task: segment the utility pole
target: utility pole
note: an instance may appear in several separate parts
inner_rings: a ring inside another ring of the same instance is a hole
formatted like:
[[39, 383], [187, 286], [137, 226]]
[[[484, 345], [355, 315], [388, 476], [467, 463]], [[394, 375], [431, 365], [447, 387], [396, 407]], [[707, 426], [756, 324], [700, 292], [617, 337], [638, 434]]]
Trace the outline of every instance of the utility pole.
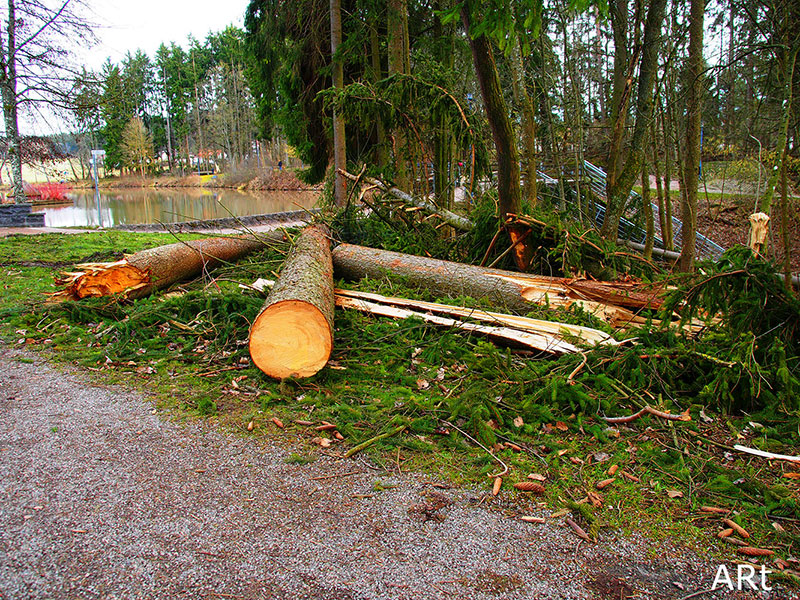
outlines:
[[164, 66], [162, 66], [162, 72], [164, 89], [166, 114], [167, 133], [168, 163], [171, 170], [172, 166], [173, 154], [171, 139], [172, 135], [171, 132], [170, 109], [169, 97], [167, 90], [166, 72]]
[[196, 122], [198, 131], [198, 141], [199, 145], [197, 155], [197, 160], [198, 174], [200, 171], [200, 154], [204, 145], [200, 118], [199, 103], [199, 97], [198, 93], [196, 69], [194, 53], [194, 49], [192, 49], [192, 60], [194, 83], [195, 105]]

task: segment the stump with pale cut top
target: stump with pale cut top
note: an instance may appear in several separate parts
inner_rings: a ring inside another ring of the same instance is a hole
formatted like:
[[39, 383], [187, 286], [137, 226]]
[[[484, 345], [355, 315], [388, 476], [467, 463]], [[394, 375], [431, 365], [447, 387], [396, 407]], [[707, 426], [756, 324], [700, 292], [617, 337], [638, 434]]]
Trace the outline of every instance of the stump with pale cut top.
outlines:
[[277, 379], [312, 376], [322, 369], [329, 359], [333, 344], [334, 287], [329, 228], [323, 225], [312, 225], [303, 230], [290, 254], [286, 260], [280, 275], [262, 310], [253, 323], [250, 331], [249, 344], [250, 354], [255, 365], [266, 374]]

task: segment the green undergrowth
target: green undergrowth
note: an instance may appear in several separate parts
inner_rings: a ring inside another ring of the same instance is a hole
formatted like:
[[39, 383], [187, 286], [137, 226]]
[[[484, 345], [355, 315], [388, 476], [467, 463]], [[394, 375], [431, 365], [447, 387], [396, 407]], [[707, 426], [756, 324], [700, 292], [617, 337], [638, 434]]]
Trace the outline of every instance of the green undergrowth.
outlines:
[[[404, 432], [381, 439], [362, 451], [389, 473], [414, 471], [477, 487], [488, 494], [494, 476], [508, 466], [500, 496], [486, 500], [519, 514], [545, 506], [550, 513], [566, 507], [591, 535], [604, 536], [606, 527], [680, 538], [698, 547], [732, 548], [717, 540], [721, 516], [700, 511], [705, 504], [724, 508], [751, 533], [750, 544], [773, 549], [782, 557], [796, 556], [799, 533], [798, 479], [783, 477], [792, 470], [788, 463], [769, 462], [736, 451], [733, 444], [788, 454], [795, 454], [800, 438], [798, 415], [796, 305], [791, 297], [759, 287], [769, 268], [744, 255], [730, 255], [713, 271], [684, 283], [690, 302], [684, 316], [703, 317], [702, 309], [716, 306], [727, 318], [697, 340], [671, 329], [644, 328], [614, 333], [618, 340], [633, 338], [637, 341], [556, 358], [500, 347], [471, 334], [435, 328], [415, 319], [396, 321], [352, 311], [336, 311], [334, 351], [328, 366], [311, 379], [272, 381], [251, 365], [247, 345], [249, 326], [264, 303], [264, 296], [238, 287], [279, 271], [284, 255], [271, 248], [162, 294], [131, 302], [100, 298], [46, 306], [44, 293], [55, 291], [51, 276], [66, 263], [118, 259], [123, 253], [174, 241], [171, 236], [114, 233], [61, 236], [14, 237], [0, 240], [4, 293], [0, 299], [1, 334], [6, 343], [45, 351], [53, 359], [79, 363], [103, 380], [135, 385], [153, 395], [160, 406], [183, 419], [209, 419], [255, 438], [292, 435], [300, 443], [285, 460], [300, 466], [322, 451], [338, 453], [404, 425]], [[486, 307], [472, 298], [446, 298], [411, 288], [402, 280], [386, 278], [339, 285], [398, 296]], [[612, 330], [587, 314], [539, 307], [530, 316]], [[691, 415], [691, 421], [667, 421], [648, 415], [629, 423], [611, 424], [602, 418], [631, 414], [644, 407]], [[719, 300], [723, 283], [756, 299], [761, 314], [750, 314], [748, 304]], [[534, 473], [544, 476], [544, 497], [513, 491], [511, 485]], [[343, 440], [295, 421], [334, 423]], [[607, 487], [596, 489], [614, 464], [631, 478], [617, 474]], [[749, 346], [741, 346], [732, 336], [748, 334]], [[272, 419], [286, 425], [283, 434]]]

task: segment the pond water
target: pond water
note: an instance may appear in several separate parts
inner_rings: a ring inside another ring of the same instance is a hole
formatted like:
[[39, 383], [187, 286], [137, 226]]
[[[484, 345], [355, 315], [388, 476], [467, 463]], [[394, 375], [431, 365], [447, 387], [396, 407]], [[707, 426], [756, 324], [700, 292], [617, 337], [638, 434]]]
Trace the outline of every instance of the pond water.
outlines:
[[93, 190], [75, 190], [66, 194], [71, 204], [34, 207], [34, 211], [45, 213], [45, 224], [49, 227], [73, 227], [126, 225], [161, 222], [165, 223], [291, 211], [314, 207], [319, 194], [312, 191], [270, 191], [248, 192], [225, 189], [183, 188], [134, 188], [130, 189], [100, 190], [100, 220]]

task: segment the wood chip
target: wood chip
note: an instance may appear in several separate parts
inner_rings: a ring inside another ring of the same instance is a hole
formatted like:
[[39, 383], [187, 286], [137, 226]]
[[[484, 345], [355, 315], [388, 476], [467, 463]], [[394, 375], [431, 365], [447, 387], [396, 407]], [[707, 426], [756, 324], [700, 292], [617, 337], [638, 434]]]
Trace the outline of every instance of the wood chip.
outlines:
[[728, 528], [720, 531], [717, 535], [718, 538], [724, 538], [728, 537], [732, 535], [734, 531], [732, 528]]
[[713, 506], [701, 506], [700, 511], [708, 513], [724, 514], [726, 515], [730, 513], [730, 509], [725, 509]]
[[492, 493], [493, 496], [497, 496], [499, 493], [502, 486], [503, 481], [501, 477], [496, 477], [494, 480], [493, 486]]
[[750, 534], [743, 528], [738, 524], [730, 519], [723, 519], [723, 521], [726, 525], [734, 530], [740, 537], [745, 538], [750, 538]]
[[545, 488], [539, 483], [531, 481], [524, 481], [522, 482], [518, 482], [513, 485], [513, 487], [521, 491], [530, 492], [537, 494], [545, 494]]
[[559, 518], [569, 514], [571, 511], [568, 509], [562, 509], [560, 510], [555, 512], [550, 515], [550, 518], [555, 519], [555, 518]]
[[528, 516], [523, 516], [522, 515], [521, 520], [528, 523], [543, 524], [546, 522], [546, 519], [538, 517]]
[[774, 554], [774, 551], [767, 549], [760, 548], [748, 546], [745, 546], [738, 549], [738, 551], [742, 554], [749, 556], [757, 557], [762, 556], [770, 556]]

